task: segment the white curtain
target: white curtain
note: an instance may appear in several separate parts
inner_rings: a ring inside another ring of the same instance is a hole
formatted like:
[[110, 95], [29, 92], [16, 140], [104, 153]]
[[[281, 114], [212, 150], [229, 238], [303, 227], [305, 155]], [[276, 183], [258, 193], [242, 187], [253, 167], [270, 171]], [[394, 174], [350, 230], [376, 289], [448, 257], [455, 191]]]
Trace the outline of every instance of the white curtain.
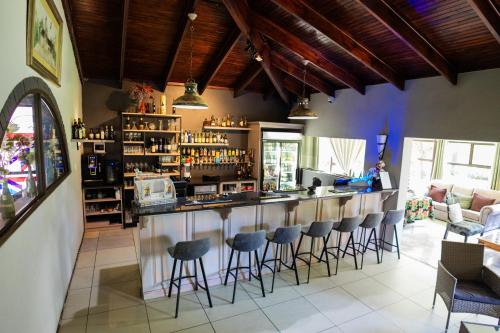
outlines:
[[358, 159], [364, 148], [364, 141], [362, 140], [349, 139], [331, 138], [330, 141], [334, 152], [340, 166], [346, 175], [352, 175], [352, 170], [356, 160]]

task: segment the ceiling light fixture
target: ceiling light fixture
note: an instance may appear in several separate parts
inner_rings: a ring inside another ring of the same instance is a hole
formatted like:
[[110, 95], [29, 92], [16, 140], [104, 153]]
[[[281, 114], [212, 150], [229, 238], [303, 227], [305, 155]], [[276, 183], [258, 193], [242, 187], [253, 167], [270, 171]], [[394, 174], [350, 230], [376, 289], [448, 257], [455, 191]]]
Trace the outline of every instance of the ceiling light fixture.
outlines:
[[289, 114], [288, 119], [306, 120], [318, 119], [318, 115], [310, 110], [309, 105], [309, 99], [305, 95], [305, 87], [306, 73], [308, 61], [304, 59], [303, 65], [304, 63], [303, 80], [303, 87], [302, 96], [298, 97], [298, 101], [296, 106], [291, 110]]
[[189, 13], [188, 17], [191, 22], [190, 25], [190, 59], [189, 76], [185, 84], [185, 91], [183, 95], [175, 99], [172, 106], [179, 109], [207, 109], [208, 105], [207, 104], [198, 93], [197, 88], [197, 84], [193, 78], [192, 75], [193, 49], [193, 43], [194, 21], [198, 15], [195, 13]]

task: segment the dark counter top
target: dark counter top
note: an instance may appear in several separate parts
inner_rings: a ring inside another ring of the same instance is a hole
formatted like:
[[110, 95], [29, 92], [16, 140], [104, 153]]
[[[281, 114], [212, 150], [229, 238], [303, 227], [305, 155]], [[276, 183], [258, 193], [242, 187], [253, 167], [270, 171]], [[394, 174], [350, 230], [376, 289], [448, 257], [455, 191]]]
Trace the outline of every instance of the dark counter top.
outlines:
[[397, 189], [378, 191], [372, 191], [371, 188], [361, 187], [335, 186], [323, 186], [316, 188], [315, 194], [308, 194], [308, 190], [304, 191], [273, 193], [248, 192], [224, 195], [209, 195], [194, 197], [178, 198], [175, 203], [145, 207], [140, 207], [134, 204], [132, 206], [132, 214], [136, 216], [142, 216], [168, 214], [174, 213], [224, 208], [250, 206], [310, 200], [325, 198], [338, 198], [371, 193], [388, 193], [397, 191]]

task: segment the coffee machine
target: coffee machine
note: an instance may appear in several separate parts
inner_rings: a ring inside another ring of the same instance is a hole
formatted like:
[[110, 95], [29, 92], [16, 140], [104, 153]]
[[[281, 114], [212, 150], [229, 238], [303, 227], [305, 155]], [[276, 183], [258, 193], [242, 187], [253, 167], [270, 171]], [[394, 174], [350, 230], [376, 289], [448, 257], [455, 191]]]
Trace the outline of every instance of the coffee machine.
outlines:
[[104, 179], [104, 173], [102, 155], [94, 154], [84, 154], [82, 157], [82, 182], [85, 184], [95, 184], [97, 185], [102, 183]]

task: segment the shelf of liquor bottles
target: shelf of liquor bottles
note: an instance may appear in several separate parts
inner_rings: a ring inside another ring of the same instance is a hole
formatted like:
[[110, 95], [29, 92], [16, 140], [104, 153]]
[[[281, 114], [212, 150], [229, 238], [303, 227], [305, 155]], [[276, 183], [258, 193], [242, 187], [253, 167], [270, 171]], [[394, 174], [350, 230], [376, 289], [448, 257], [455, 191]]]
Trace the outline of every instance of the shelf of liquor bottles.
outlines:
[[202, 147], [206, 146], [213, 147], [225, 147], [229, 146], [229, 143], [181, 143], [181, 146], [192, 147]]
[[203, 129], [207, 131], [250, 131], [250, 128], [248, 127], [232, 127], [214, 126], [203, 126]]
[[70, 140], [73, 142], [88, 143], [113, 143], [116, 141], [114, 140], [108, 140], [92, 139], [74, 139]]
[[129, 112], [125, 112], [121, 114], [124, 116], [134, 117], [159, 118], [181, 118], [182, 116], [183, 115], [175, 114], [167, 114], [147, 113], [139, 113]]
[[113, 126], [102, 126], [98, 128], [87, 128], [84, 122], [79, 118], [74, 120], [72, 127], [72, 141], [80, 143], [115, 143], [115, 132]]
[[201, 148], [189, 148], [183, 147], [181, 150], [181, 158], [184, 162], [189, 160], [192, 165], [200, 165], [223, 166], [229, 166], [231, 165], [236, 166], [239, 164], [247, 164], [251, 162], [252, 154], [247, 154], [246, 149], [232, 148], [209, 148], [205, 147]]

